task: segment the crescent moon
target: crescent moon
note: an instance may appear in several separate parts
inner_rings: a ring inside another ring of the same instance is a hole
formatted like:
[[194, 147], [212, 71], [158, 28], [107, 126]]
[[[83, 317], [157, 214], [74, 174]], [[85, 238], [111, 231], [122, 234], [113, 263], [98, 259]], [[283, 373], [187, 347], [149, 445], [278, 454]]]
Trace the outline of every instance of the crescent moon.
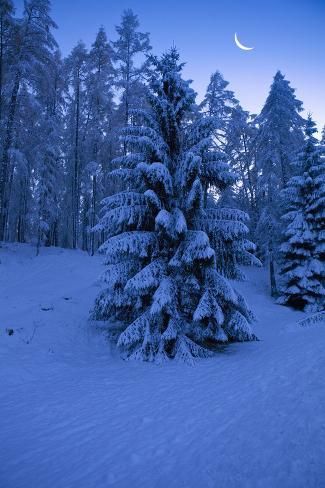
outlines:
[[235, 33], [234, 38], [236, 44], [240, 49], [244, 50], [249, 51], [254, 49], [254, 47], [249, 47], [243, 45], [243, 43], [242, 45], [238, 39], [237, 34], [238, 33]]

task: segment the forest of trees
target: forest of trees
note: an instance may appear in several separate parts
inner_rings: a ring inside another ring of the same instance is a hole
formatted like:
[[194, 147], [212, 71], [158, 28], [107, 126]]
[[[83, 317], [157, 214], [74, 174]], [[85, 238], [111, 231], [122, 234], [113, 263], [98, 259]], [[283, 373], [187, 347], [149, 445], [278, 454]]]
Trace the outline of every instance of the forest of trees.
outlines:
[[[156, 224], [164, 238], [174, 243], [177, 236], [198, 230], [209, 236], [210, 244], [200, 235], [199, 247], [209, 255], [209, 244], [215, 250], [217, 271], [230, 278], [239, 278], [241, 273], [237, 265], [260, 260], [269, 268], [271, 293], [285, 304], [316, 311], [324, 308], [324, 287], [325, 219], [324, 157], [325, 129], [321, 140], [314, 138], [314, 122], [302, 116], [303, 107], [290, 83], [280, 71], [275, 74], [269, 94], [259, 115], [253, 115], [244, 110], [219, 71], [213, 72], [202, 102], [195, 105], [195, 94], [187, 82], [175, 81], [173, 96], [183, 105], [181, 111], [170, 115], [185, 132], [176, 131], [166, 146], [165, 122], [160, 118], [169, 105], [156, 106], [166, 73], [180, 73], [182, 65], [174, 48], [159, 61], [153, 56], [148, 33], [142, 32], [137, 16], [130, 10], [124, 11], [111, 41], [102, 26], [89, 49], [80, 41], [66, 58], [62, 58], [55, 37], [56, 23], [52, 20], [49, 0], [27, 0], [21, 17], [17, 17], [12, 0], [0, 0], [0, 241], [32, 242], [39, 253], [41, 246], [58, 246], [83, 249], [92, 254], [109, 238], [129, 229], [154, 230], [152, 208], [161, 209]], [[148, 183], [145, 196], [126, 192], [134, 189], [134, 183], [128, 179], [125, 165], [144, 174], [152, 162], [161, 163], [174, 152], [183, 167], [183, 176], [176, 167], [171, 172], [172, 179], [189, 199], [185, 217], [177, 211], [178, 204], [167, 204], [168, 189], [163, 168], [155, 167], [157, 174], [147, 175]], [[228, 336], [249, 335], [249, 313], [239, 297], [235, 308], [244, 325], [234, 333], [228, 324]], [[220, 325], [224, 311], [215, 309], [213, 296], [202, 297], [213, 311], [214, 334], [222, 338], [224, 332]], [[130, 209], [128, 219], [108, 212], [122, 205]], [[163, 200], [156, 198], [154, 178], [158, 178]], [[198, 224], [197, 209], [205, 213], [205, 223]], [[204, 169], [195, 168], [197, 156], [201, 158]], [[102, 316], [104, 304], [98, 304], [97, 315]], [[124, 196], [116, 200], [109, 197], [117, 193]], [[177, 337], [176, 328], [167, 332]], [[179, 345], [174, 355], [183, 353]], [[189, 282], [194, 283], [187, 268]], [[139, 210], [145, 205], [145, 216]], [[152, 118], [152, 106], [157, 118]], [[154, 90], [158, 98], [152, 100]]]

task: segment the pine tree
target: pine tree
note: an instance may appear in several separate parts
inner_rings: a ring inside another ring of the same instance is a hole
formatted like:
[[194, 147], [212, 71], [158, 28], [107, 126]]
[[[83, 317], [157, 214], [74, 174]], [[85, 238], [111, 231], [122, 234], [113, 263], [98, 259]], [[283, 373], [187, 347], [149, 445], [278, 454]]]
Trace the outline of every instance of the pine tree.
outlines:
[[[200, 106], [201, 113], [206, 117], [209, 124], [214, 124], [211, 140], [211, 146], [214, 150], [213, 163], [209, 161], [205, 162], [203, 157], [204, 166], [208, 167], [207, 176], [201, 173], [204, 195], [204, 207], [218, 207], [220, 212], [226, 212], [219, 207], [237, 207], [236, 201], [239, 201], [239, 195], [244, 189], [244, 202], [241, 200], [241, 208], [252, 212], [254, 204], [256, 191], [255, 170], [252, 163], [252, 143], [254, 132], [247, 122], [248, 114], [241, 108], [232, 91], [226, 89], [229, 83], [225, 81], [221, 73], [217, 71], [212, 76], [204, 99]], [[230, 278], [241, 279], [243, 275], [238, 265], [243, 263], [241, 250], [245, 240], [246, 249], [253, 251], [256, 247], [247, 240], [247, 233], [248, 215], [238, 209], [237, 216], [243, 225], [241, 233], [229, 231], [225, 235], [218, 226], [209, 236], [211, 243], [218, 255], [217, 266], [218, 271]], [[212, 171], [219, 176], [219, 181], [215, 181], [210, 172], [211, 163], [215, 166]], [[249, 262], [260, 266], [260, 262], [254, 256], [250, 256]], [[229, 171], [230, 167], [234, 171]]]
[[117, 72], [118, 78], [117, 87], [122, 91], [121, 100], [121, 107], [123, 115], [123, 126], [129, 122], [129, 117], [130, 109], [139, 106], [139, 100], [144, 97], [143, 82], [142, 77], [147, 68], [148, 62], [146, 60], [139, 63], [139, 56], [143, 56], [148, 55], [151, 49], [149, 37], [149, 34], [138, 31], [139, 24], [138, 17], [134, 14], [132, 10], [128, 9], [123, 12], [121, 24], [115, 28], [119, 37], [113, 44], [115, 52], [115, 59], [117, 63]]
[[[2, 127], [3, 112], [5, 100], [6, 74], [7, 76], [8, 67], [11, 62], [11, 51], [10, 40], [13, 36], [14, 21], [13, 17], [14, 9], [13, 4], [11, 0], [0, 0], [0, 132]], [[0, 134], [2, 136], [1, 131]]]
[[37, 255], [42, 244], [49, 245], [57, 244], [57, 237], [60, 202], [62, 191], [60, 187], [63, 183], [62, 147], [63, 101], [63, 96], [64, 82], [62, 74], [63, 65], [60, 52], [56, 51], [48, 68], [47, 76], [43, 78], [39, 88], [38, 100], [39, 104], [43, 109], [43, 113], [40, 114], [39, 143], [35, 149], [36, 170], [35, 171], [35, 196], [37, 211]]
[[36, 196], [38, 211], [37, 236], [37, 253], [39, 255], [40, 247], [43, 243], [49, 245], [55, 242], [55, 237], [54, 233], [58, 217], [59, 207], [59, 191], [58, 184], [60, 181], [60, 172], [59, 155], [61, 139], [60, 138], [60, 131], [57, 122], [56, 117], [48, 115], [43, 122], [42, 129], [44, 136], [41, 145], [42, 152], [38, 152], [38, 163]]
[[113, 136], [113, 121], [115, 106], [113, 98], [113, 86], [115, 71], [113, 65], [113, 59], [114, 53], [103, 28], [100, 28], [98, 33], [89, 53], [87, 65], [87, 74], [85, 82], [86, 94], [86, 119], [84, 135], [84, 156], [87, 162], [84, 174], [84, 190], [82, 194], [84, 219], [83, 232], [83, 248], [89, 250], [93, 256], [95, 249], [95, 234], [89, 230], [97, 224], [99, 202], [102, 197], [102, 184], [107, 176], [107, 165], [104, 159], [109, 156], [108, 145]]
[[[15, 124], [19, 99], [21, 90], [25, 90], [25, 95], [28, 99], [34, 87], [45, 70], [54, 50], [57, 44], [50, 30], [57, 26], [50, 16], [50, 0], [29, 0], [24, 3], [23, 19], [15, 23], [12, 52], [12, 62], [10, 66], [10, 72], [7, 73], [9, 90], [3, 141], [3, 149], [0, 164], [0, 240], [4, 239], [8, 221], [12, 180], [11, 176], [13, 169], [10, 165], [15, 133]], [[26, 90], [27, 84], [30, 90]]]
[[300, 115], [303, 103], [296, 99], [293, 89], [279, 70], [275, 76], [269, 95], [261, 112], [256, 121], [259, 127], [256, 144], [257, 157], [257, 167], [259, 175], [257, 187], [259, 206], [259, 218], [256, 231], [256, 239], [263, 257], [269, 262], [271, 290], [273, 296], [277, 294], [277, 290], [275, 278], [275, 264], [276, 258], [275, 253], [278, 243], [278, 237], [280, 233], [279, 220], [281, 210], [279, 204], [278, 194], [284, 187], [288, 180], [294, 173], [295, 169], [294, 164], [296, 156], [303, 144], [303, 129], [305, 121]]
[[257, 179], [256, 156], [256, 137], [257, 131], [254, 116], [251, 116], [238, 105], [232, 112], [228, 125], [226, 146], [225, 147], [225, 153], [228, 155], [232, 169], [239, 175], [235, 198], [240, 208], [248, 212], [253, 221], [253, 229], [256, 224], [257, 202]]
[[303, 129], [306, 121], [299, 115], [302, 110], [302, 102], [295, 97], [295, 91], [284, 77], [282, 73], [278, 71], [275, 76], [268, 97], [262, 110], [256, 121], [259, 125], [258, 144], [258, 156], [259, 168], [266, 180], [269, 173], [273, 173], [276, 179], [278, 186], [284, 187], [290, 177], [294, 172], [294, 164], [296, 156], [303, 144]]
[[313, 135], [316, 131], [314, 122], [309, 116], [306, 128], [306, 140], [303, 152], [299, 160], [300, 174], [291, 178], [283, 192], [286, 203], [286, 212], [283, 218], [286, 224], [286, 229], [284, 235], [284, 241], [281, 246], [281, 251], [283, 263], [280, 273], [282, 277], [281, 296], [277, 302], [310, 312], [322, 311], [325, 307], [325, 269], [324, 265], [325, 259], [325, 157], [320, 152], [317, 141]]
[[201, 111], [210, 117], [214, 117], [216, 120], [216, 126], [214, 136], [215, 141], [221, 149], [224, 149], [227, 143], [227, 138], [228, 126], [234, 110], [238, 105], [238, 101], [235, 97], [233, 92], [227, 89], [229, 82], [225, 80], [220, 72], [217, 71], [211, 75], [209, 86], [208, 85], [206, 94], [200, 106]]
[[[101, 249], [106, 253], [107, 270], [104, 275], [105, 288], [96, 300], [93, 317], [98, 320], [109, 320], [113, 325], [117, 344], [126, 358], [159, 362], [171, 358], [192, 362], [193, 358], [210, 356], [212, 345], [219, 342], [251, 340], [255, 338], [249, 324], [252, 317], [243, 298], [217, 269], [218, 256], [211, 245], [208, 234], [213, 234], [218, 226], [226, 244], [227, 233], [243, 232], [242, 216], [230, 209], [204, 209], [202, 179], [209, 172], [212, 180], [223, 181], [217, 165], [205, 166], [204, 161], [213, 162], [213, 153], [210, 149], [214, 125], [205, 118], [190, 123], [190, 115], [197, 111], [195, 104], [195, 93], [181, 77], [182, 65], [174, 48], [159, 60], [153, 59], [155, 69], [149, 87], [150, 111], [138, 110], [132, 113], [133, 125], [126, 128], [124, 132], [127, 153], [116, 161], [117, 168], [111, 175], [125, 180], [126, 190], [104, 199], [104, 214], [97, 228], [105, 231], [107, 238]], [[244, 245], [240, 252], [249, 259], [249, 254]]]
[[217, 116], [221, 121], [226, 122], [230, 116], [233, 108], [238, 105], [238, 100], [236, 100], [234, 94], [231, 90], [227, 89], [229, 82], [225, 80], [220, 72], [217, 71], [211, 75], [210, 80], [205, 97], [200, 106], [201, 109], [210, 116]]
[[83, 156], [83, 140], [81, 133], [86, 124], [85, 115], [86, 95], [85, 82], [87, 75], [87, 70], [88, 52], [83, 42], [79, 42], [65, 61], [65, 65], [67, 84], [66, 88], [67, 98], [67, 118], [68, 116], [66, 141], [67, 147], [68, 171], [68, 181], [67, 198], [71, 200], [67, 204], [71, 214], [69, 220], [71, 220], [71, 234], [70, 239], [72, 248], [77, 248], [79, 240], [80, 208], [81, 176], [84, 165]]

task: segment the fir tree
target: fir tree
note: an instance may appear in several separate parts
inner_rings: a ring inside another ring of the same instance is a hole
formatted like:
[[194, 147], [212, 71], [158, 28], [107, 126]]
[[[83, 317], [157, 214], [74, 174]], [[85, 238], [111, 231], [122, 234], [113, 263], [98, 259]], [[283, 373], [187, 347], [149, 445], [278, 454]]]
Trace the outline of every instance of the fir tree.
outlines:
[[[14, 11], [13, 2], [10, 0], [0, 0], [0, 132], [1, 130], [2, 120], [5, 101], [5, 89], [7, 84], [6, 82], [8, 67], [10, 65], [10, 61], [12, 48], [10, 40], [12, 39], [13, 35], [14, 24], [13, 15]], [[0, 134], [2, 136], [1, 131]]]
[[220, 72], [216, 70], [211, 76], [207, 91], [203, 101], [200, 105], [200, 108], [206, 113], [211, 116], [216, 116], [220, 121], [226, 122], [230, 117], [233, 108], [238, 105], [238, 100], [236, 100], [233, 92], [227, 89], [229, 82], [225, 80]]
[[55, 229], [58, 217], [59, 207], [59, 191], [58, 184], [60, 181], [60, 176], [59, 154], [61, 141], [57, 118], [53, 115], [48, 115], [43, 122], [42, 129], [44, 138], [40, 146], [41, 152], [38, 153], [38, 163], [36, 196], [38, 207], [37, 253], [39, 255], [39, 250], [42, 243], [49, 245], [55, 243]]
[[286, 203], [286, 212], [283, 218], [286, 224], [286, 229], [284, 235], [284, 241], [281, 246], [281, 251], [283, 262], [281, 270], [282, 281], [280, 298], [277, 302], [310, 312], [324, 311], [325, 303], [325, 269], [324, 265], [325, 259], [325, 159], [321, 154], [316, 140], [313, 135], [316, 131], [314, 123], [310, 116], [307, 121], [306, 134], [306, 142], [299, 163], [301, 174], [290, 179], [283, 193]]
[[[221, 182], [228, 177], [213, 161], [214, 153], [210, 150], [214, 123], [205, 118], [190, 122], [195, 106], [195, 93], [181, 77], [182, 66], [177, 50], [173, 49], [159, 60], [154, 59], [155, 70], [149, 85], [150, 111], [137, 110], [132, 114], [133, 124], [123, 131], [128, 153], [116, 161], [117, 168], [112, 175], [124, 179], [127, 189], [104, 200], [104, 214], [97, 228], [106, 232], [107, 240], [101, 248], [106, 254], [107, 269], [104, 275], [105, 288], [96, 300], [93, 316], [98, 320], [108, 320], [118, 325], [115, 329], [117, 344], [126, 358], [159, 362], [171, 358], [192, 362], [193, 358], [210, 356], [212, 345], [219, 342], [251, 340], [255, 338], [249, 324], [252, 317], [243, 298], [217, 269], [218, 256], [212, 246], [208, 234], [213, 235], [218, 227], [226, 245], [227, 235], [243, 233], [242, 215], [230, 209], [204, 208], [202, 179], [209, 173], [212, 181]], [[244, 244], [240, 252], [250, 261], [250, 255]]]
[[86, 122], [86, 112], [85, 108], [86, 102], [86, 95], [85, 82], [87, 75], [87, 70], [88, 52], [83, 42], [79, 42], [66, 60], [65, 63], [67, 82], [66, 90], [67, 94], [67, 115], [68, 119], [67, 128], [67, 150], [69, 163], [68, 176], [70, 187], [67, 192], [67, 197], [71, 199], [68, 204], [71, 214], [70, 216], [71, 220], [72, 248], [77, 248], [79, 240], [81, 176], [84, 163], [83, 159], [84, 157], [83, 147], [84, 139], [81, 134], [82, 130], [85, 126]]
[[256, 137], [257, 131], [254, 116], [251, 116], [238, 105], [233, 110], [228, 124], [227, 137], [225, 152], [229, 157], [231, 166], [235, 172], [239, 175], [239, 183], [236, 188], [236, 193], [235, 197], [241, 209], [247, 211], [253, 219], [254, 226], [256, 225], [257, 199], [257, 179], [256, 156]]
[[232, 117], [233, 112], [238, 105], [238, 100], [236, 100], [234, 94], [231, 90], [227, 89], [229, 82], [225, 80], [220, 72], [218, 71], [212, 74], [210, 80], [205, 97], [200, 106], [201, 111], [210, 117], [214, 117], [216, 120], [216, 126], [214, 134], [214, 138], [215, 142], [220, 148], [224, 149], [227, 143], [227, 136], [229, 123]]
[[88, 58], [88, 72], [85, 83], [86, 91], [86, 123], [84, 139], [85, 143], [85, 157], [88, 162], [84, 172], [85, 178], [82, 196], [83, 204], [83, 212], [85, 216], [83, 230], [83, 248], [89, 250], [93, 256], [95, 250], [95, 234], [88, 231], [97, 224], [99, 202], [103, 195], [101, 191], [103, 172], [107, 176], [105, 159], [108, 155], [107, 147], [112, 137], [112, 122], [115, 105], [113, 99], [113, 83], [115, 71], [112, 62], [114, 54], [105, 32], [101, 26], [91, 48]]
[[[227, 88], [229, 84], [217, 70], [211, 77], [204, 100], [200, 105], [201, 112], [207, 119], [208, 123], [214, 123], [213, 133], [210, 138], [212, 147], [214, 148], [213, 161], [206, 161], [203, 156], [203, 167], [207, 168], [206, 175], [202, 172], [201, 177], [204, 193], [204, 207], [219, 207], [237, 207], [238, 194], [244, 190], [244, 197], [248, 202], [240, 208], [252, 210], [256, 192], [254, 187], [255, 179], [255, 173], [251, 160], [253, 151], [251, 149], [254, 131], [247, 123], [248, 114], [242, 110], [232, 91]], [[238, 265], [243, 263], [241, 250], [245, 240], [246, 250], [253, 250], [254, 246], [247, 240], [246, 231], [246, 225], [248, 221], [248, 215], [244, 212], [237, 211], [237, 216], [243, 225], [241, 233], [229, 231], [225, 234], [220, 230], [220, 226], [215, 227], [215, 232], [209, 234], [210, 241], [218, 255], [217, 269], [230, 278], [239, 278], [243, 277]], [[250, 262], [260, 266], [259, 261], [251, 255]], [[211, 171], [220, 178], [217, 182], [209, 169], [213, 163], [214, 167]], [[239, 184], [235, 194], [234, 187], [238, 181]], [[230, 166], [234, 171], [229, 171]], [[219, 151], [218, 156], [215, 149]]]
[[36, 168], [35, 173], [36, 186], [35, 197], [37, 205], [37, 254], [39, 253], [39, 249], [42, 243], [48, 246], [57, 244], [57, 236], [60, 205], [59, 205], [62, 192], [61, 186], [63, 182], [63, 167], [61, 155], [62, 153], [62, 138], [63, 132], [62, 128], [63, 118], [63, 97], [64, 81], [62, 75], [62, 68], [63, 64], [60, 52], [56, 51], [47, 72], [47, 76], [43, 78], [39, 88], [38, 101], [39, 105], [43, 108], [43, 112], [40, 117], [39, 143], [35, 149]]
[[149, 37], [149, 33], [143, 33], [138, 30], [139, 24], [138, 17], [134, 14], [132, 10], [128, 9], [123, 12], [121, 24], [115, 28], [119, 37], [113, 44], [115, 52], [115, 59], [117, 63], [117, 73], [118, 77], [117, 86], [121, 91], [121, 104], [123, 123], [125, 126], [129, 121], [129, 117], [130, 109], [134, 108], [139, 105], [139, 99], [144, 96], [143, 84], [141, 78], [146, 70], [148, 64], [147, 60], [139, 63], [139, 56], [148, 55], [151, 49]]
[[21, 91], [25, 90], [25, 95], [30, 100], [30, 95], [45, 71], [53, 53], [57, 45], [51, 31], [56, 25], [50, 16], [50, 0], [29, 0], [24, 3], [23, 18], [16, 22], [12, 39], [10, 68], [6, 74], [8, 81], [8, 105], [4, 122], [3, 147], [0, 164], [0, 240], [4, 239], [7, 228], [9, 213], [10, 197], [12, 193], [12, 181], [11, 176], [13, 169], [10, 164], [11, 160], [11, 152], [14, 148], [15, 131], [17, 124], [15, 124], [17, 115]]
[[256, 231], [256, 239], [262, 255], [269, 262], [271, 291], [273, 297], [277, 292], [275, 278], [275, 263], [276, 259], [275, 252], [278, 244], [280, 211], [278, 194], [284, 187], [288, 180], [294, 173], [295, 169], [294, 165], [296, 157], [303, 144], [303, 129], [305, 121], [300, 115], [303, 103], [296, 99], [293, 89], [279, 70], [275, 76], [267, 99], [261, 113], [256, 120], [259, 127], [256, 143], [258, 178], [257, 187], [259, 206], [259, 218]]
[[273, 173], [276, 179], [277, 185], [283, 187], [294, 172], [294, 165], [296, 156], [303, 144], [303, 129], [306, 121], [299, 115], [302, 110], [302, 102], [295, 97], [294, 90], [279, 70], [275, 76], [268, 97], [262, 110], [256, 121], [259, 125], [258, 144], [258, 156], [259, 168], [262, 174], [261, 184], [263, 181], [263, 176], [267, 180], [268, 173]]

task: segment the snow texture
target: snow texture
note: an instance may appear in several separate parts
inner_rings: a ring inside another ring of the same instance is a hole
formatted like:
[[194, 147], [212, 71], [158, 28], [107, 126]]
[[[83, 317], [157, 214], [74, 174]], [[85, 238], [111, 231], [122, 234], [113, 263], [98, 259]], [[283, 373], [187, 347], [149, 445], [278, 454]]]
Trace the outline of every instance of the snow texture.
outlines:
[[87, 323], [88, 310], [98, 291], [97, 277], [101, 267], [101, 260], [78, 251], [44, 248], [37, 258], [33, 247], [17, 244], [0, 247], [0, 425], [0, 486], [6, 488], [109, 488], [217, 487], [222, 488], [317, 488], [325, 485], [325, 390], [324, 323], [302, 327], [298, 324], [309, 315], [273, 304], [270, 296], [264, 269], [245, 270], [249, 278], [247, 282], [237, 285], [254, 305], [257, 317], [256, 331], [261, 341], [231, 344], [224, 349], [224, 353], [202, 361], [191, 367], [175, 362], [159, 366], [143, 362], [125, 363]]

